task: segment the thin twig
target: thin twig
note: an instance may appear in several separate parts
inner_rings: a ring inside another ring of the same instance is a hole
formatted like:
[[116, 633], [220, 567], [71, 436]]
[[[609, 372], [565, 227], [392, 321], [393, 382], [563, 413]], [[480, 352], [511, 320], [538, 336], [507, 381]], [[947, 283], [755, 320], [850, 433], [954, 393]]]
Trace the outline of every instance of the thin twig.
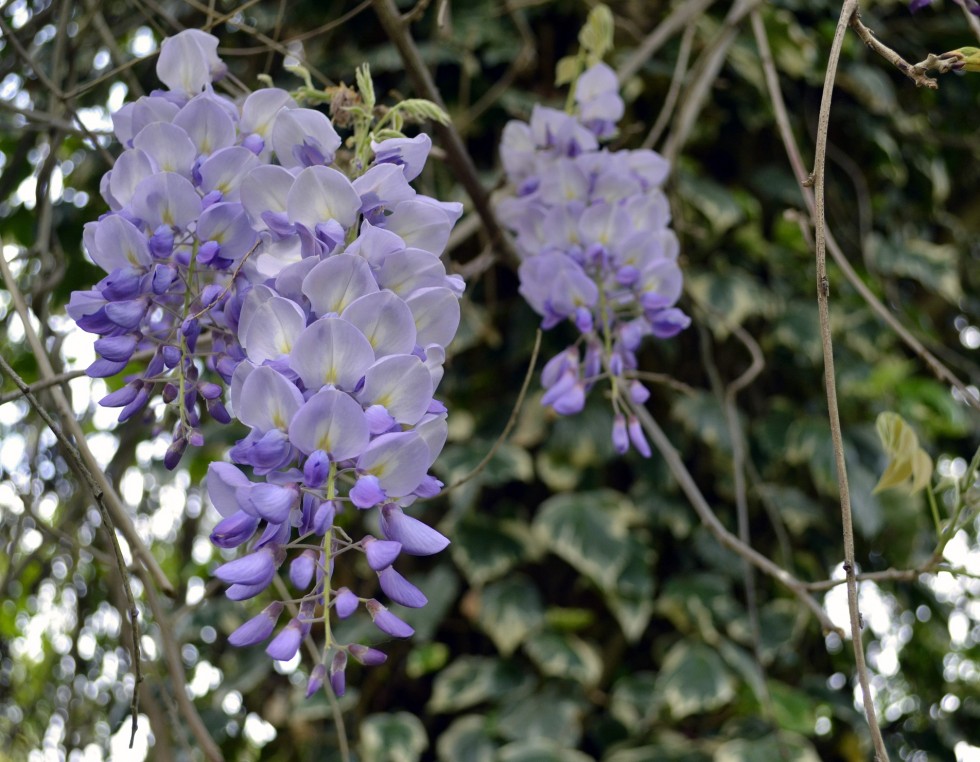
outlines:
[[455, 117], [454, 122], [460, 133], [467, 133], [471, 125], [506, 93], [510, 90], [517, 75], [532, 66], [537, 57], [535, 40], [527, 19], [518, 11], [513, 8], [510, 0], [505, 0], [505, 10], [513, 22], [521, 39], [521, 46], [508, 68], [480, 98], [462, 114]]
[[16, 55], [35, 75], [44, 86], [45, 90], [50, 97], [62, 102], [73, 117], [79, 129], [90, 141], [94, 149], [100, 152], [103, 156], [107, 156], [110, 166], [113, 161], [112, 157], [99, 142], [94, 135], [81, 120], [76, 111], [68, 106], [67, 101], [71, 99], [56, 84], [38, 64], [24, 47], [9, 25], [0, 13], [0, 31], [5, 39], [9, 41]]
[[759, 569], [782, 584], [795, 595], [813, 614], [827, 633], [833, 632], [843, 637], [843, 633], [830, 619], [820, 604], [806, 589], [806, 584], [786, 570], [743, 542], [736, 536], [726, 529], [712, 509], [672, 443], [645, 407], [636, 404], [627, 398], [626, 403], [639, 420], [644, 430], [663, 457], [671, 473], [688, 499], [703, 524], [722, 545], [750, 562]]
[[657, 118], [640, 147], [647, 149], [652, 149], [660, 138], [672, 115], [685, 77], [688, 71], [688, 66], [693, 40], [698, 27], [694, 24], [690, 24], [685, 30], [680, 42], [680, 48], [668, 91]]
[[640, 69], [660, 48], [669, 38], [682, 28], [690, 29], [694, 26], [693, 21], [711, 5], [716, 0], [684, 0], [661, 22], [651, 32], [635, 50], [626, 59], [618, 69], [617, 76], [619, 82], [623, 83], [637, 73]]
[[139, 613], [131, 587], [128, 573], [122, 551], [107, 509], [103, 491], [82, 459], [77, 449], [65, 435], [58, 424], [4, 357], [0, 353], [0, 369], [11, 379], [57, 439], [70, 465], [79, 477], [85, 482], [97, 505], [115, 557], [126, 599], [128, 609], [127, 614], [132, 626], [132, 641], [129, 647], [135, 679], [131, 704], [132, 723], [130, 747], [138, 729], [139, 703], [139, 691], [143, 678], [141, 667]]
[[206, 758], [212, 762], [223, 762], [224, 758], [220, 749], [212, 738], [193, 702], [188, 695], [184, 666], [178, 644], [173, 635], [167, 613], [163, 610], [162, 603], [145, 571], [141, 569], [137, 571], [143, 579], [149, 607], [159, 633], [159, 638], [167, 665], [167, 672], [172, 682], [171, 693], [184, 720]]
[[542, 332], [540, 328], [536, 332], [535, 341], [527, 371], [512, 412], [503, 430], [488, 452], [471, 471], [444, 489], [435, 496], [440, 497], [470, 480], [480, 473], [494, 457], [498, 449], [508, 438], [517, 420], [518, 415], [523, 406], [524, 400], [534, 373], [542, 339]]
[[[85, 435], [66, 396], [60, 387], [56, 385], [50, 388], [63, 428], [72, 438], [84, 464], [95, 480], [103, 496], [114, 526], [122, 532], [134, 555], [147, 570], [157, 586], [168, 596], [174, 595], [174, 589], [159, 564], [139, 536], [121, 500], [88, 446]], [[56, 378], [50, 359], [33, 327], [28, 307], [4, 256], [0, 253], [0, 273], [13, 302], [16, 311], [21, 320], [26, 339], [35, 357], [43, 381]], [[0, 241], [0, 252], [3, 247]]]
[[[511, 263], [519, 261], [510, 240], [504, 232], [491, 207], [488, 195], [479, 178], [472, 160], [458, 132], [451, 123], [447, 126], [436, 123], [432, 125], [447, 153], [447, 160], [455, 175], [470, 197], [477, 212], [482, 220], [488, 236]], [[421, 96], [435, 103], [445, 111], [446, 107], [408, 27], [404, 23], [393, 0], [373, 0], [373, 7], [388, 38], [397, 48], [414, 87]]]
[[832, 443], [835, 459], [840, 500], [848, 606], [852, 643], [865, 712], [878, 762], [888, 762], [889, 758], [877, 719], [867, 666], [865, 661], [856, 577], [853, 524], [844, 448], [836, 390], [836, 384], [829, 305], [829, 282], [826, 258], [825, 179], [826, 150], [828, 138], [831, 106], [840, 53], [848, 26], [858, 9], [858, 0], [845, 0], [830, 51], [819, 112], [813, 174], [817, 301], [819, 313], [820, 331], [824, 362], [824, 376]]
[[716, 36], [706, 44], [704, 50], [692, 70], [691, 82], [685, 91], [684, 96], [675, 116], [673, 126], [663, 148], [663, 156], [673, 163], [685, 145], [707, 100], [711, 88], [716, 80], [727, 57], [727, 53], [737, 38], [739, 24], [750, 11], [762, 2], [762, 0], [735, 0], [724, 21], [722, 27]]
[[849, 20], [850, 25], [869, 48], [888, 61], [915, 83], [917, 87], [926, 87], [930, 89], [938, 89], [938, 81], [924, 74], [925, 65], [918, 65], [914, 66], [905, 61], [898, 53], [879, 41], [874, 34], [860, 19], [860, 9], [855, 5], [855, 9]]
[[[830, 231], [826, 231], [826, 240], [829, 253], [849, 283], [881, 320], [891, 328], [913, 353], [922, 359], [936, 377], [959, 390], [965, 401], [980, 412], [980, 401], [958, 377], [903, 325], [860, 278], [841, 249]], [[764, 26], [757, 12], [753, 12], [752, 24], [770, 100], [773, 106], [776, 123], [793, 172], [801, 182], [801, 192], [810, 215], [814, 215], [815, 205], [813, 190], [805, 183], [808, 174], [791, 126]]]

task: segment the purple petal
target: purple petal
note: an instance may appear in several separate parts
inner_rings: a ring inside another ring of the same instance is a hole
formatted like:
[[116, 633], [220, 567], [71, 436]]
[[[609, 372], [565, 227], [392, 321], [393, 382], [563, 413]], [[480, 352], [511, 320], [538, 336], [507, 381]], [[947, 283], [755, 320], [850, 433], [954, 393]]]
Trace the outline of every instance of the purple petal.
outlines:
[[359, 604], [359, 599], [347, 587], [341, 587], [336, 593], [334, 600], [334, 608], [339, 618], [344, 619], [350, 616], [357, 608]]
[[318, 556], [318, 552], [311, 549], [306, 549], [290, 563], [289, 575], [292, 583], [298, 590], [305, 590], [309, 588], [316, 568], [316, 563]]
[[234, 404], [236, 415], [242, 422], [263, 432], [274, 430], [285, 431], [296, 412], [303, 404], [303, 395], [295, 385], [271, 367], [261, 366], [252, 371], [243, 382], [240, 394]]
[[407, 431], [381, 435], [373, 440], [358, 458], [357, 466], [360, 473], [377, 476], [381, 488], [391, 497], [400, 497], [410, 494], [425, 476], [429, 465], [429, 449], [424, 440], [414, 431]]
[[[312, 166], [300, 172], [287, 196], [287, 214], [290, 222], [301, 224], [312, 232], [318, 224], [334, 220], [345, 230], [355, 224], [361, 204], [360, 198], [347, 177], [335, 169], [323, 166]], [[280, 120], [285, 116], [297, 110], [281, 112]]]
[[453, 224], [446, 212], [439, 207], [420, 199], [406, 200], [397, 205], [393, 213], [384, 219], [384, 227], [402, 238], [407, 247], [422, 249], [437, 255], [441, 255], [448, 241]]
[[302, 289], [303, 294], [307, 296], [316, 315], [340, 314], [351, 303], [362, 296], [379, 291], [379, 287], [369, 266], [363, 258], [346, 254], [339, 254], [327, 258], [317, 264], [304, 278]]
[[132, 402], [142, 387], [142, 382], [136, 381], [130, 383], [111, 393], [99, 400], [100, 405], [106, 407], [123, 407]]
[[283, 603], [275, 602], [268, 606], [258, 615], [247, 621], [228, 636], [228, 643], [239, 647], [253, 645], [267, 639], [272, 633], [279, 617], [284, 608]]
[[359, 644], [350, 644], [347, 649], [351, 656], [360, 663], [367, 666], [376, 666], [384, 663], [387, 659], [387, 655], [378, 650]]
[[347, 394], [335, 389], [322, 389], [305, 403], [294, 415], [289, 426], [289, 440], [307, 455], [319, 449], [325, 452], [334, 460], [339, 461], [358, 456], [368, 444], [369, 434], [368, 425], [361, 407]]
[[113, 376], [120, 372], [127, 366], [128, 362], [115, 362], [100, 358], [91, 363], [86, 370], [86, 375], [92, 378], [105, 378]]
[[392, 138], [379, 143], [372, 141], [371, 147], [375, 154], [375, 164], [392, 163], [400, 167], [408, 181], [415, 179], [421, 172], [426, 161], [432, 145], [431, 139], [423, 132], [413, 138]]
[[291, 353], [294, 344], [306, 325], [306, 316], [298, 305], [290, 300], [273, 296], [259, 304], [249, 316], [247, 324], [240, 323], [239, 338], [251, 361], [257, 364], [261, 364], [268, 360], [276, 360]]
[[255, 514], [268, 521], [277, 524], [286, 522], [293, 507], [297, 504], [298, 494], [295, 489], [266, 483], [254, 484], [247, 491], [247, 502]]
[[121, 268], [148, 268], [152, 263], [146, 237], [137, 227], [120, 215], [109, 215], [96, 223], [93, 245], [89, 250], [90, 257], [108, 273]]
[[193, 97], [173, 119], [173, 124], [181, 128], [192, 141], [198, 155], [208, 156], [221, 149], [233, 146], [236, 140], [236, 127], [227, 110], [210, 94]]
[[439, 532], [420, 521], [405, 514], [400, 506], [389, 504], [383, 507], [381, 517], [381, 529], [386, 538], [399, 542], [402, 546], [402, 551], [411, 555], [431, 555], [439, 552], [449, 545], [449, 540]]
[[199, 30], [189, 29], [163, 40], [156, 66], [157, 76], [170, 90], [194, 95], [207, 88], [214, 79], [220, 78], [224, 71], [224, 65], [217, 56], [218, 38]]
[[634, 416], [630, 416], [628, 427], [628, 431], [630, 440], [639, 452], [645, 457], [651, 457], [651, 450], [638, 419]]
[[210, 539], [213, 544], [222, 548], [232, 548], [237, 547], [250, 539], [254, 534], [259, 525], [260, 519], [243, 511], [238, 511], [218, 522], [212, 531]]
[[364, 543], [364, 547], [369, 566], [375, 571], [379, 571], [391, 565], [396, 559], [401, 550], [401, 546], [398, 542], [365, 538]]
[[323, 664], [316, 664], [311, 672], [308, 681], [305, 697], [309, 698], [320, 690], [326, 677], [326, 669]]
[[256, 552], [225, 563], [215, 569], [213, 575], [225, 582], [243, 585], [261, 585], [266, 586], [271, 583], [276, 567], [273, 552], [266, 547]]
[[352, 391], [376, 357], [370, 343], [356, 326], [341, 318], [321, 318], [304, 329], [297, 338], [290, 359], [290, 366], [300, 377], [308, 389], [317, 390], [327, 384]]
[[213, 505], [223, 517], [231, 517], [242, 509], [237, 495], [238, 489], [251, 487], [251, 483], [245, 474], [233, 465], [224, 462], [216, 461], [209, 465], [207, 477], [207, 491]]
[[427, 603], [427, 599], [423, 593], [395, 570], [391, 565], [380, 571], [378, 575], [381, 588], [392, 601], [411, 608], [421, 608]]
[[303, 625], [298, 619], [293, 618], [270, 643], [266, 649], [267, 655], [276, 660], [283, 661], [288, 661], [294, 658], [299, 649], [303, 636]]
[[367, 602], [366, 607], [375, 625], [383, 632], [393, 637], [405, 638], [410, 636], [414, 633], [414, 629], [390, 611], [376, 600], [372, 599]]
[[333, 657], [330, 669], [330, 682], [332, 690], [337, 697], [341, 697], [344, 695], [346, 686], [345, 679], [345, 671], [347, 663], [347, 654], [343, 651], [338, 651]]
[[198, 217], [201, 211], [201, 200], [190, 181], [181, 175], [170, 172], [162, 172], [151, 176], [139, 182], [134, 192], [132, 204], [134, 213], [154, 229], [162, 225], [185, 229]]
[[621, 414], [617, 413], [614, 418], [614, 422], [612, 430], [612, 440], [615, 451], [620, 454], [626, 453], [629, 448], [629, 438], [627, 433], [625, 417]]
[[433, 393], [431, 375], [419, 358], [413, 355], [390, 355], [379, 360], [366, 371], [363, 386], [356, 395], [359, 402], [364, 406], [381, 405], [399, 423], [411, 425], [419, 421], [426, 412]]
[[389, 291], [380, 291], [359, 298], [350, 304], [340, 316], [355, 326], [369, 342], [378, 358], [392, 354], [410, 354], [417, 343], [417, 331], [412, 311], [409, 305], [397, 295]]
[[379, 504], [385, 501], [387, 497], [385, 490], [381, 487], [378, 478], [369, 474], [360, 477], [350, 491], [349, 496], [353, 504], [360, 509], [366, 509]]
[[417, 331], [417, 343], [422, 346], [435, 344], [445, 347], [449, 345], [456, 333], [460, 320], [459, 297], [449, 288], [437, 287], [421, 289], [412, 294], [406, 301], [411, 311]]
[[133, 139], [134, 148], [144, 151], [150, 158], [159, 172], [172, 172], [189, 179], [198, 153], [192, 141], [185, 131], [175, 124], [159, 122], [145, 126]]
[[321, 112], [305, 108], [281, 109], [277, 114], [271, 133], [271, 142], [280, 164], [288, 168], [307, 167], [318, 169], [327, 167], [313, 167], [314, 164], [332, 164], [334, 154], [341, 142], [329, 119]]

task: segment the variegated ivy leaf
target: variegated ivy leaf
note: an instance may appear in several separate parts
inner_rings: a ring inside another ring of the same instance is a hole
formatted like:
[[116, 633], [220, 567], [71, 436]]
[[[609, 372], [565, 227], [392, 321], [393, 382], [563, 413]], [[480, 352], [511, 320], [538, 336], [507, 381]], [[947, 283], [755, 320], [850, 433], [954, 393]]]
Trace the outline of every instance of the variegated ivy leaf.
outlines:
[[879, 437], [889, 459], [889, 464], [874, 489], [874, 493], [893, 488], [900, 488], [912, 495], [930, 483], [933, 469], [932, 459], [919, 445], [916, 434], [900, 415], [892, 412], [883, 412], [877, 417], [876, 426]]

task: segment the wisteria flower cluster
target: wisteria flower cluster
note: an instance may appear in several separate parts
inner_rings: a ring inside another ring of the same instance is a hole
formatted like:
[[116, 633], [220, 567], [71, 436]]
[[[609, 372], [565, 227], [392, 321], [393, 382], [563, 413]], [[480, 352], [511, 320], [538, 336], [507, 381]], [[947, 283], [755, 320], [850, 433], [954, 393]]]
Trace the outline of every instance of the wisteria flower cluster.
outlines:
[[[362, 553], [388, 599], [411, 608], [425, 605], [426, 596], [393, 568], [400, 554], [428, 555], [443, 550], [449, 540], [405, 511], [418, 497], [432, 497], [443, 485], [428, 472], [447, 439], [446, 408], [432, 396], [443, 374], [444, 351], [458, 328], [463, 280], [448, 274], [440, 258], [462, 207], [420, 195], [408, 184], [421, 172], [432, 143], [426, 135], [369, 141], [374, 161], [353, 161], [355, 180], [331, 165], [342, 141], [326, 114], [300, 106], [287, 91], [272, 88], [256, 91], [239, 103], [215, 93], [211, 83], [224, 71], [213, 36], [189, 30], [163, 42], [156, 70], [166, 88], [128, 104], [114, 115], [115, 132], [126, 148], [101, 186], [111, 211], [86, 228], [85, 244], [94, 261], [109, 273], [93, 290], [74, 293], [69, 312], [83, 329], [100, 335], [90, 376], [114, 376], [141, 350], [150, 358], [144, 370], [101, 404], [122, 407], [121, 421], [141, 411], [157, 390], [180, 411], [166, 463], [173, 468], [187, 443], [201, 443], [198, 409], [203, 404], [218, 421], [240, 420], [250, 432], [230, 450], [231, 462], [210, 463], [207, 491], [221, 518], [210, 538], [220, 548], [248, 547], [246, 554], [215, 569], [232, 601], [253, 598], [268, 588], [285, 565], [297, 610], [265, 649], [273, 659], [290, 660], [318, 621], [326, 631], [322, 655], [310, 672], [309, 695], [328, 681], [342, 695], [348, 656], [368, 665], [384, 661], [384, 654], [363, 644], [338, 644], [331, 635], [330, 617], [347, 618], [362, 605], [383, 634], [406, 638], [413, 630], [375, 598], [331, 585], [335, 560]], [[230, 635], [232, 645], [251, 645], [270, 638], [287, 603], [276, 600]], [[375, 512], [380, 536], [350, 537], [350, 512]], [[230, 409], [222, 401], [227, 387]]]
[[650, 394], [636, 375], [636, 351], [645, 337], [670, 338], [689, 325], [690, 320], [676, 305], [682, 290], [678, 240], [669, 226], [670, 208], [661, 187], [669, 172], [668, 162], [653, 150], [608, 150], [599, 147], [599, 140], [611, 136], [624, 111], [615, 72], [599, 62], [580, 75], [575, 85], [574, 98], [577, 109], [575, 115], [536, 105], [529, 122], [510, 121], [502, 135], [501, 154], [511, 193], [498, 202], [498, 213], [516, 236], [521, 294], [542, 317], [545, 330], [570, 319], [580, 332], [579, 340], [547, 363], [542, 374], [544, 403], [565, 416], [581, 411], [588, 392], [601, 378], [610, 380], [614, 411], [613, 444], [621, 454], [632, 444], [643, 456], [651, 453], [636, 417], [626, 414], [625, 394], [636, 404], [643, 404]]

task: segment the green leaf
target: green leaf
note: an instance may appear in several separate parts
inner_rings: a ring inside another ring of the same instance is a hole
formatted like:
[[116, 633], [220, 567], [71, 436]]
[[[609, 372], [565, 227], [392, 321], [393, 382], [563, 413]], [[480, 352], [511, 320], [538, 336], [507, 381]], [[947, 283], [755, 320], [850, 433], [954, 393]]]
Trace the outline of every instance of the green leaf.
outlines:
[[407, 99], [397, 104], [394, 108], [417, 121], [430, 120], [447, 126], [451, 120], [447, 113], [439, 106], [433, 102], [425, 99]]
[[671, 648], [665, 658], [655, 686], [656, 697], [664, 706], [668, 707], [673, 718], [678, 720], [692, 715], [713, 711], [729, 703], [735, 696], [735, 679], [715, 650], [703, 643], [680, 641]]
[[362, 759], [366, 762], [416, 762], [428, 745], [428, 738], [422, 722], [414, 715], [407, 712], [398, 712], [391, 714], [377, 714], [367, 717], [360, 725], [360, 742]]
[[724, 272], [700, 273], [687, 278], [686, 288], [698, 303], [716, 313], [717, 317], [713, 315], [709, 324], [714, 334], [720, 339], [726, 338], [730, 332], [729, 325], [741, 325], [749, 317], [760, 315], [771, 318], [777, 316], [783, 308], [780, 300], [760, 284], [757, 278], [739, 269], [729, 269]]
[[588, 16], [585, 24], [580, 31], [578, 39], [582, 48], [588, 52], [593, 61], [601, 60], [605, 53], [612, 49], [613, 45], [614, 20], [610, 9], [605, 5], [600, 3], [593, 7]]
[[807, 736], [812, 733], [817, 717], [815, 697], [784, 683], [776, 681], [769, 681], [768, 686], [772, 701], [773, 713], [780, 728]]
[[701, 213], [715, 235], [720, 235], [733, 227], [744, 219], [744, 211], [730, 191], [712, 180], [685, 172], [679, 172], [677, 181], [680, 194], [685, 200]]
[[529, 634], [541, 626], [544, 619], [544, 610], [538, 590], [534, 583], [524, 575], [515, 575], [489, 585], [480, 592], [480, 608], [477, 619], [480, 626], [491, 638], [501, 655], [509, 657]]
[[456, 712], [500, 697], [523, 688], [533, 678], [517, 666], [494, 657], [465, 656], [457, 659], [436, 677], [428, 707], [429, 711], [436, 713]]
[[869, 240], [868, 251], [874, 266], [883, 274], [915, 279], [926, 288], [943, 297], [952, 304], [958, 304], [963, 296], [963, 289], [959, 274], [960, 253], [956, 246], [949, 244], [937, 244], [921, 239], [908, 239], [896, 236], [886, 240], [878, 235]]
[[376, 97], [370, 70], [369, 64], [365, 62], [358, 67], [355, 74], [358, 93], [362, 100], [367, 111], [371, 112], [376, 104]]
[[535, 536], [548, 548], [605, 591], [614, 590], [627, 562], [625, 554], [630, 528], [641, 516], [628, 497], [612, 490], [595, 491], [553, 496], [543, 503], [531, 526]]
[[406, 658], [405, 667], [406, 674], [414, 680], [442, 669], [449, 660], [449, 649], [446, 644], [437, 642], [423, 644], [412, 649]]
[[879, 438], [889, 459], [889, 464], [874, 489], [875, 493], [892, 488], [899, 488], [912, 495], [928, 485], [932, 479], [933, 463], [929, 455], [919, 446], [918, 439], [914, 431], [901, 416], [892, 412], [883, 412], [877, 417], [876, 426]]
[[526, 559], [531, 535], [530, 527], [519, 521], [496, 520], [485, 515], [475, 514], [466, 517], [456, 525], [452, 535], [453, 541], [450, 547], [454, 561], [461, 569], [471, 585], [478, 587], [503, 575]]
[[570, 633], [550, 631], [544, 631], [533, 636], [524, 642], [524, 651], [545, 676], [568, 678], [590, 687], [598, 683], [602, 673], [602, 661], [598, 649], [593, 645]]
[[578, 57], [573, 55], [564, 57], [558, 60], [556, 67], [555, 85], [558, 87], [574, 82], [579, 75], [580, 65]]
[[498, 753], [497, 762], [594, 762], [593, 758], [581, 752], [567, 748], [554, 741], [546, 739], [535, 739], [527, 741], [516, 741], [501, 748]]
[[677, 629], [683, 632], [702, 630], [706, 627], [713, 628], [712, 617], [724, 613], [726, 609], [731, 607], [732, 601], [730, 582], [718, 574], [701, 573], [673, 577], [663, 588], [656, 601], [657, 610], [672, 622]]
[[679, 396], [672, 410], [672, 414], [686, 430], [700, 438], [704, 443], [725, 453], [731, 453], [731, 441], [727, 425], [725, 413], [718, 399], [712, 394], [705, 392], [695, 392], [690, 395]]
[[736, 739], [723, 744], [715, 751], [714, 762], [758, 762], [762, 760], [785, 760], [785, 762], [819, 762], [820, 758], [808, 740], [798, 735], [783, 731], [778, 736], [774, 734], [756, 740]]
[[625, 561], [624, 568], [613, 590], [606, 591], [606, 603], [616, 618], [627, 640], [633, 644], [643, 636], [655, 608], [654, 597], [654, 579], [652, 571], [655, 555], [650, 546], [649, 538], [632, 535], [625, 542]]
[[643, 671], [624, 675], [617, 680], [613, 687], [610, 702], [610, 713], [634, 736], [639, 735], [650, 726], [656, 716], [657, 707], [650, 699], [654, 692], [657, 677], [655, 673]]
[[497, 726], [498, 733], [508, 740], [529, 740], [537, 738], [558, 739], [567, 747], [574, 748], [578, 745], [582, 732], [582, 718], [586, 709], [584, 700], [570, 698], [568, 684], [563, 682], [547, 684], [541, 691], [509, 703], [502, 709]]
[[495, 762], [497, 746], [488, 728], [489, 720], [483, 715], [466, 715], [454, 721], [445, 732], [440, 735], [437, 744], [437, 754], [440, 762]]

